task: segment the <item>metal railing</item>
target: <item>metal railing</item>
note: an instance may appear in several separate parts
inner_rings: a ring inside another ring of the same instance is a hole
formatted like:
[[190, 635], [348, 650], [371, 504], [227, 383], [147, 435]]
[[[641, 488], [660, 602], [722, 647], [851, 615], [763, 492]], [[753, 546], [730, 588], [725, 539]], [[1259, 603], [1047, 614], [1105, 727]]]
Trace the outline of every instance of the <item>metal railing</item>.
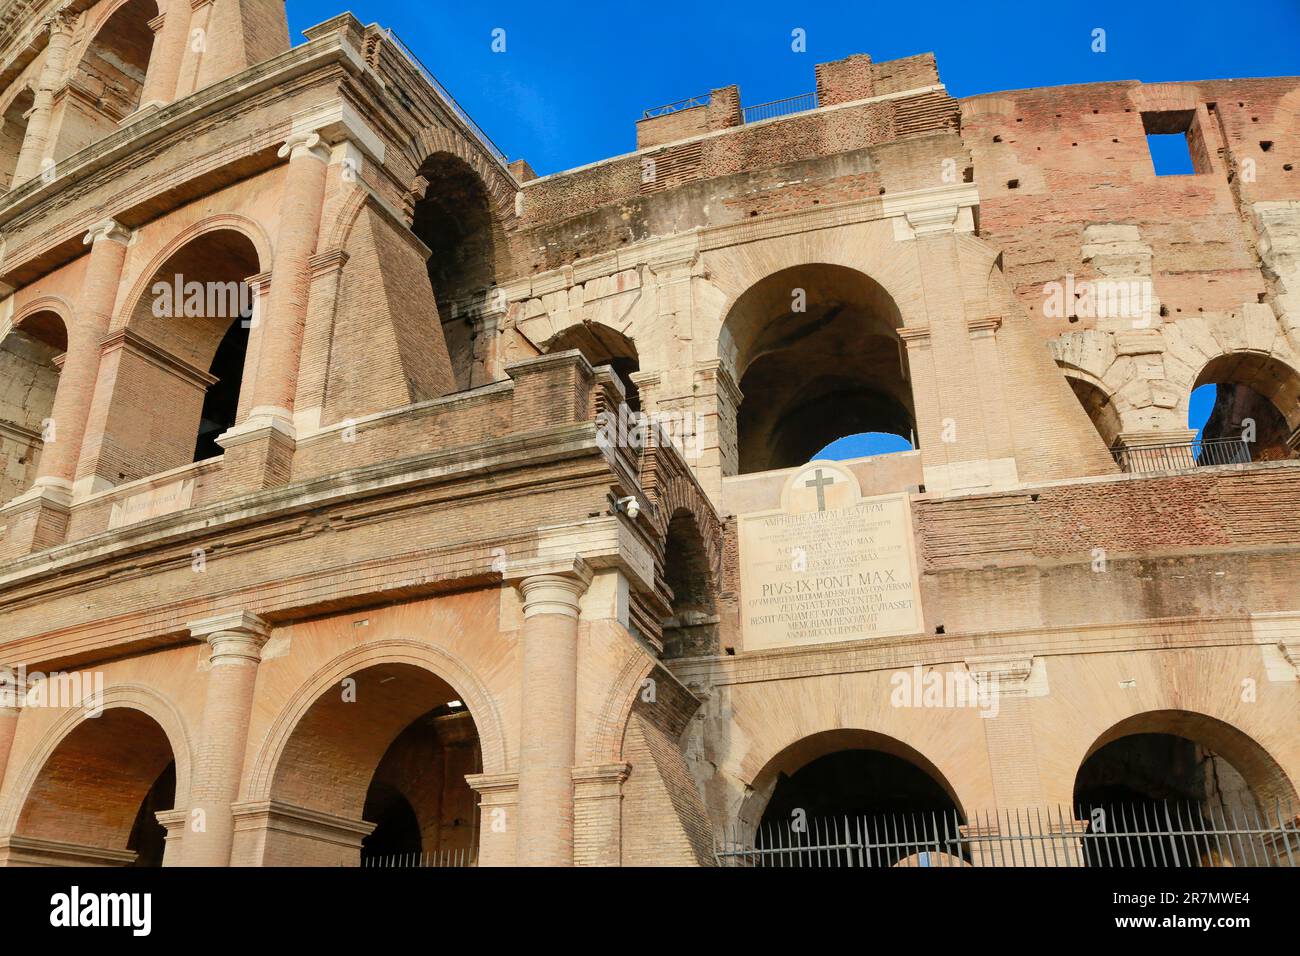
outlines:
[[747, 124], [800, 112], [818, 109], [818, 98], [815, 91], [743, 108], [743, 122]]
[[643, 120], [669, 114], [692, 108], [709, 105], [711, 101], [711, 94], [690, 97], [661, 106], [647, 109], [643, 113]]
[[361, 868], [468, 868], [477, 866], [477, 858], [473, 850], [466, 848], [452, 850], [446, 850], [423, 853], [409, 853], [373, 856], [363, 856], [360, 862]]
[[813, 819], [798, 827], [791, 822], [761, 826], [756, 834], [744, 836], [737, 827], [715, 843], [715, 861], [722, 867], [1089, 867], [1093, 868], [1269, 866], [1294, 867], [1300, 864], [1300, 821], [1292, 808], [1207, 811], [1198, 804], [1150, 803], [1079, 808], [1076, 815], [1058, 808], [999, 811], [976, 815], [967, 823], [954, 811]]
[[1126, 473], [1137, 473], [1176, 470], [1218, 465], [1249, 464], [1252, 460], [1250, 444], [1238, 438], [1205, 439], [1184, 443], [1162, 444], [1142, 446], [1112, 447], [1111, 452], [1117, 465]]
[[465, 125], [468, 130], [505, 170], [509, 168], [505, 155], [440, 82], [394, 31], [390, 27], [386, 32], [386, 37], [403, 56], [422, 76], [450, 111]]

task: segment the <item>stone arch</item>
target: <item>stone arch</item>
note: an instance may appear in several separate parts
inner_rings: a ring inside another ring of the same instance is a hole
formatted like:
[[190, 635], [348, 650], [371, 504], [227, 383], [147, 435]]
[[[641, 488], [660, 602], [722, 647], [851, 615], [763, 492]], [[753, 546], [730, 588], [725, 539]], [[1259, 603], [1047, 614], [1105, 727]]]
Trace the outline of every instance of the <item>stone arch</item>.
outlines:
[[123, 301], [123, 305], [114, 322], [114, 328], [128, 326], [136, 305], [145, 295], [159, 270], [183, 248], [204, 235], [223, 230], [239, 233], [251, 243], [262, 268], [269, 269], [275, 253], [268, 232], [254, 219], [237, 213], [220, 213], [205, 217], [178, 232], [144, 265]]
[[[264, 271], [270, 251], [263, 232], [244, 216], [222, 214], [203, 219], [175, 235], [139, 273], [103, 347], [101, 377], [112, 391], [91, 412], [99, 417], [89, 432], [94, 438], [80, 456], [78, 479], [94, 477], [101, 486], [121, 484], [222, 454], [216, 438], [247, 416], [256, 361], [256, 281], [249, 282]], [[140, 414], [151, 414], [149, 431], [137, 427]], [[152, 414], [157, 406], [166, 406], [167, 416]], [[141, 395], [148, 396], [149, 406], [141, 408]]]
[[[816, 234], [801, 236], [799, 241], [774, 240], [727, 251], [727, 256], [706, 256], [706, 275], [725, 297], [718, 313], [724, 323], [742, 297], [771, 276], [799, 267], [836, 266], [860, 273], [883, 290], [897, 310], [899, 327], [924, 327], [928, 322], [915, 265], [911, 257], [897, 256], [891, 223], [882, 220], [859, 228], [870, 230], [873, 226], [881, 232], [868, 231], [866, 236], [845, 235], [843, 230], [826, 230], [827, 235]], [[734, 377], [736, 372], [732, 350], [723, 346], [721, 334], [718, 353]]]
[[247, 800], [266, 800], [272, 797], [275, 775], [290, 738], [307, 712], [327, 690], [338, 685], [346, 677], [379, 664], [410, 665], [423, 670], [447, 684], [461, 696], [478, 729], [482, 750], [484, 773], [508, 773], [510, 764], [502, 718], [490, 691], [463, 661], [443, 649], [413, 640], [393, 639], [368, 644], [346, 651], [321, 667], [295, 690], [270, 727], [247, 776]]
[[51, 423], [63, 356], [67, 351], [72, 328], [67, 318], [72, 312], [60, 298], [45, 296], [32, 302], [0, 330], [0, 501], [8, 501], [29, 489], [36, 479], [41, 452], [50, 436], [45, 429]]
[[[144, 685], [127, 683], [108, 686], [97, 699], [99, 706], [69, 708], [42, 735], [13, 784], [11, 801], [0, 820], [0, 833], [79, 844], [111, 851], [124, 851], [134, 815], [158, 773], [170, 759], [175, 763], [174, 807], [188, 808], [193, 753], [190, 733], [178, 708], [164, 695]], [[97, 794], [88, 802], [86, 791], [68, 789], [91, 756], [112, 743], [123, 746], [121, 753], [108, 755], [107, 769], [117, 774], [119, 779], [99, 779]], [[141, 743], [152, 727], [157, 729], [157, 739]], [[87, 806], [94, 808], [93, 819], [86, 816]]]
[[1108, 387], [1099, 378], [1084, 370], [1061, 362], [1057, 362], [1074, 394], [1108, 448], [1113, 448], [1123, 428], [1123, 423], [1113, 395]]
[[638, 647], [630, 648], [603, 704], [590, 739], [587, 764], [616, 762], [622, 759], [624, 741], [632, 711], [645, 680], [655, 669], [655, 663]]
[[905, 762], [926, 775], [946, 796], [961, 819], [965, 820], [968, 808], [947, 776], [922, 753], [900, 738], [862, 728], [838, 728], [823, 731], [785, 742], [768, 755], [753, 778], [746, 781], [746, 795], [738, 811], [737, 820], [742, 838], [749, 839], [754, 835], [782, 776], [789, 777], [820, 759], [840, 753], [865, 750], [879, 753]]
[[1091, 757], [1108, 745], [1126, 737], [1142, 734], [1162, 734], [1189, 740], [1223, 757], [1242, 776], [1261, 809], [1280, 803], [1284, 807], [1300, 807], [1300, 800], [1295, 785], [1277, 760], [1251, 735], [1227, 721], [1200, 712], [1176, 709], [1144, 710], [1115, 722], [1092, 741], [1074, 763], [1076, 779]]
[[84, 105], [64, 113], [53, 154], [54, 160], [61, 160], [109, 134], [141, 105], [146, 75], [154, 44], [154, 34], [150, 24], [160, 13], [157, 0], [117, 0], [95, 11], [85, 24], [83, 43], [74, 51], [68, 83], [84, 91], [94, 106]]
[[542, 346], [542, 353], [549, 354], [575, 349], [581, 352], [593, 368], [609, 365], [623, 384], [627, 404], [632, 411], [641, 411], [640, 393], [633, 376], [640, 370], [640, 357], [634, 340], [622, 332], [600, 322], [580, 321], [567, 326], [554, 334]]
[[364, 188], [355, 186], [343, 204], [330, 229], [327, 242], [320, 248], [320, 253], [345, 249], [358, 219], [371, 199], [371, 194]]
[[0, 102], [0, 193], [11, 189], [27, 127], [27, 115], [34, 103], [35, 94], [29, 83], [19, 83], [11, 89], [7, 98]]
[[450, 154], [467, 164], [478, 176], [491, 198], [496, 214], [503, 223], [514, 217], [515, 195], [518, 190], [515, 181], [478, 147], [465, 138], [441, 126], [431, 126], [420, 130], [414, 135], [406, 150], [408, 156], [417, 172], [428, 157], [441, 153]]
[[1294, 458], [1300, 439], [1300, 370], [1285, 359], [1272, 352], [1252, 349], [1234, 349], [1222, 352], [1212, 357], [1202, 366], [1183, 400], [1187, 403], [1190, 392], [1208, 383], [1218, 386], [1215, 406], [1205, 427], [1204, 438], [1234, 438], [1240, 436], [1242, 420], [1249, 417], [1256, 421], [1256, 450], [1251, 457], [1274, 458]]
[[[827, 262], [816, 262], [770, 272], [735, 298], [725, 314], [719, 341], [719, 358], [730, 367], [744, 399], [734, 413], [739, 474], [801, 465], [832, 441], [861, 432], [886, 432], [915, 443], [917, 430], [908, 354], [899, 333], [905, 322], [898, 303], [881, 282], [859, 269]], [[719, 422], [730, 424], [729, 414]]]

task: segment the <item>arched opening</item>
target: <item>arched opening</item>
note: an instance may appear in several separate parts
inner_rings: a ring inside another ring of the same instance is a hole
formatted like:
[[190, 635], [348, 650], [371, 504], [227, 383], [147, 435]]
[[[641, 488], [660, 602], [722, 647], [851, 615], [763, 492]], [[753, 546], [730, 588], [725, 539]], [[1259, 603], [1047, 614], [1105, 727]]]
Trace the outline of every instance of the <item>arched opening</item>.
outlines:
[[1295, 792], [1284, 771], [1257, 742], [1230, 725], [1207, 716], [1179, 711], [1162, 711], [1138, 715], [1116, 724], [1093, 744], [1075, 776], [1074, 801], [1079, 819], [1087, 822], [1090, 836], [1084, 840], [1085, 859], [1092, 866], [1127, 865], [1141, 858], [1155, 865], [1189, 864], [1218, 865], [1235, 859], [1238, 864], [1271, 852], [1268, 841], [1248, 837], [1236, 843], [1235, 832], [1245, 829], [1263, 830], [1280, 815], [1288, 820], [1295, 810]]
[[641, 406], [639, 391], [631, 375], [639, 371], [639, 359], [635, 345], [631, 339], [616, 330], [598, 323], [584, 322], [565, 329], [553, 337], [544, 347], [545, 353], [549, 354], [578, 349], [593, 367], [610, 366], [621, 382], [626, 394], [626, 403], [631, 412], [640, 412]]
[[15, 834], [26, 838], [72, 845], [82, 854], [110, 863], [140, 866], [159, 866], [162, 862], [165, 832], [154, 814], [173, 808], [176, 794], [176, 771], [174, 754], [163, 728], [144, 712], [127, 707], [111, 707], [98, 716], [84, 719], [59, 743], [40, 770], [21, 810]]
[[719, 654], [719, 621], [714, 598], [715, 586], [702, 536], [693, 515], [680, 509], [670, 518], [665, 541], [664, 580], [671, 595], [669, 616], [662, 621], [663, 657], [667, 659], [697, 656], [711, 656]]
[[1122, 430], [1122, 425], [1119, 414], [1111, 398], [1100, 384], [1066, 368], [1065, 374], [1069, 385], [1108, 448], [1114, 448]]
[[433, 858], [469, 861], [477, 856], [479, 823], [476, 797], [464, 777], [482, 770], [481, 746], [474, 720], [452, 686], [427, 670], [408, 663], [382, 663], [359, 670], [317, 698], [296, 725], [279, 758], [272, 781], [272, 799], [293, 806], [375, 826], [351, 855], [342, 858], [339, 846], [308, 846], [305, 842], [278, 849], [273, 861], [278, 865], [319, 865], [323, 862], [381, 865], [387, 860], [425, 854]]
[[16, 95], [0, 117], [0, 191], [11, 190], [28, 123], [27, 116], [34, 103], [34, 92], [29, 88], [25, 88]]
[[154, 39], [149, 22], [160, 14], [155, 0], [127, 0], [104, 22], [91, 41], [77, 65], [70, 82], [83, 95], [68, 98], [69, 108], [65, 111], [54, 156], [57, 161], [71, 155], [114, 131], [119, 123], [139, 108]]
[[[966, 818], [949, 783], [935, 766], [916, 750], [894, 738], [866, 731], [838, 730], [812, 735], [787, 748], [769, 763], [753, 784], [755, 795], [771, 792], [757, 822], [754, 846], [761, 850], [832, 842], [842, 834], [873, 848], [870, 866], [945, 865], [969, 860], [969, 852], [959, 835]], [[819, 865], [861, 865], [846, 858], [837, 863], [833, 854]]]
[[[1194, 394], [1208, 386], [1214, 388], [1214, 403], [1201, 432], [1202, 448], [1198, 461], [1210, 457], [1206, 442], [1241, 442], [1245, 437], [1250, 460], [1259, 461], [1286, 460], [1300, 456], [1300, 374], [1282, 362], [1266, 354], [1242, 352], [1218, 356], [1205, 365], [1194, 384]], [[1189, 401], [1189, 427], [1193, 409]]]
[[[115, 357], [118, 364], [102, 448], [88, 465], [112, 485], [137, 479], [221, 454], [216, 438], [235, 424], [245, 410], [241, 405], [253, 304], [252, 288], [246, 280], [261, 271], [258, 254], [250, 238], [232, 229], [218, 229], [198, 236], [173, 253], [149, 279], [129, 318], [127, 335]], [[140, 428], [142, 413], [148, 427]]]
[[417, 174], [429, 184], [415, 204], [412, 231], [432, 252], [426, 266], [459, 390], [473, 386], [475, 320], [494, 304], [489, 300], [497, 272], [497, 257], [504, 252], [504, 239], [496, 234], [489, 195], [479, 175], [461, 159], [446, 153], [436, 153], [425, 160]]
[[66, 329], [61, 318], [52, 311], [41, 311], [25, 318], [0, 341], [0, 460], [4, 464], [0, 476], [0, 501], [8, 501], [30, 488], [36, 477], [40, 454], [47, 436], [56, 440], [58, 435], [51, 433], [51, 418], [59, 375], [59, 363], [68, 346]]
[[724, 360], [731, 356], [743, 400], [735, 418], [740, 461], [735, 466], [741, 474], [803, 465], [834, 440], [869, 432], [885, 433], [915, 443], [915, 416], [907, 354], [898, 332], [903, 324], [898, 308], [886, 291], [867, 275], [841, 266], [818, 264], [788, 268], [767, 277], [739, 297], [727, 316], [720, 341]]

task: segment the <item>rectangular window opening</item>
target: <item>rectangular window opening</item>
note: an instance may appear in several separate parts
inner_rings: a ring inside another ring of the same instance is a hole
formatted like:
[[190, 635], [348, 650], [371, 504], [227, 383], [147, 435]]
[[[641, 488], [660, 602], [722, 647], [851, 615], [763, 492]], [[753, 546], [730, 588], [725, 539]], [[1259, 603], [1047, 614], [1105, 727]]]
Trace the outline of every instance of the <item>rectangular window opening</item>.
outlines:
[[1199, 131], [1194, 128], [1195, 112], [1191, 110], [1179, 111], [1142, 112], [1142, 119], [1154, 172], [1158, 176], [1189, 175], [1205, 171], [1198, 159]]

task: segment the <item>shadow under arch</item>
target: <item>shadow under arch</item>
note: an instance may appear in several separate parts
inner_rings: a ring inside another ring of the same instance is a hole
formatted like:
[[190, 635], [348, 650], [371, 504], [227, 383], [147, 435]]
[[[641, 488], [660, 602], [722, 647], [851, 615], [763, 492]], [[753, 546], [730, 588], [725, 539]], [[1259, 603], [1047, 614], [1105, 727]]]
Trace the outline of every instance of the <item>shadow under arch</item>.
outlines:
[[1076, 765], [1075, 781], [1077, 786], [1081, 774], [1091, 758], [1108, 745], [1125, 738], [1141, 735], [1166, 735], [1190, 741], [1224, 758], [1243, 778], [1260, 809], [1280, 805], [1300, 809], [1300, 799], [1295, 786], [1283, 768], [1267, 750], [1249, 734], [1221, 719], [1193, 711], [1167, 709], [1147, 711], [1124, 718], [1111, 726], [1091, 744]]
[[905, 762], [928, 777], [943, 794], [961, 821], [967, 819], [965, 805], [946, 776], [922, 753], [900, 739], [882, 733], [856, 728], [839, 728], [811, 734], [789, 744], [772, 756], [749, 784], [747, 794], [738, 813], [739, 836], [747, 840], [753, 839], [782, 777], [790, 777], [822, 758], [845, 752], [872, 751]]
[[126, 850], [142, 806], [170, 764], [174, 764], [173, 808], [188, 808], [192, 760], [191, 738], [179, 710], [165, 697], [144, 685], [122, 684], [107, 687], [94, 703], [69, 709], [46, 730], [15, 781], [12, 798], [0, 821], [0, 833], [121, 852]]
[[1269, 460], [1297, 457], [1293, 436], [1300, 436], [1300, 371], [1276, 356], [1265, 352], [1235, 350], [1215, 356], [1202, 367], [1192, 385], [1191, 392], [1205, 385], [1214, 385], [1217, 389], [1215, 404], [1203, 430], [1204, 439], [1241, 438], [1245, 418], [1254, 420], [1256, 450], [1251, 457]]
[[1099, 379], [1087, 372], [1065, 363], [1058, 364], [1070, 387], [1108, 449], [1114, 447], [1123, 428], [1121, 417], [1107, 388]]
[[407, 666], [424, 671], [453, 690], [464, 703], [476, 726], [481, 744], [484, 773], [503, 773], [509, 770], [504, 724], [491, 694], [475, 674], [455, 656], [431, 645], [411, 640], [387, 640], [354, 648], [341, 654], [320, 668], [296, 689], [269, 729], [248, 776], [247, 800], [270, 800], [274, 793], [277, 773], [282, 765], [290, 739], [308, 712], [328, 690], [339, 686], [345, 678], [379, 665]]
[[905, 325], [898, 303], [880, 282], [863, 272], [847, 266], [819, 262], [788, 267], [769, 274], [742, 292], [727, 309], [719, 339], [719, 356], [732, 370], [743, 399], [734, 416], [739, 458], [734, 467], [742, 474], [800, 465], [835, 439], [863, 432], [885, 432], [916, 442], [916, 422], [907, 352], [898, 331]]
[[542, 350], [546, 355], [574, 349], [580, 351], [592, 367], [610, 366], [623, 384], [628, 407], [633, 413], [641, 410], [639, 390], [632, 376], [640, 370], [639, 354], [634, 341], [622, 332], [598, 322], [582, 321], [560, 330], [544, 343]]

